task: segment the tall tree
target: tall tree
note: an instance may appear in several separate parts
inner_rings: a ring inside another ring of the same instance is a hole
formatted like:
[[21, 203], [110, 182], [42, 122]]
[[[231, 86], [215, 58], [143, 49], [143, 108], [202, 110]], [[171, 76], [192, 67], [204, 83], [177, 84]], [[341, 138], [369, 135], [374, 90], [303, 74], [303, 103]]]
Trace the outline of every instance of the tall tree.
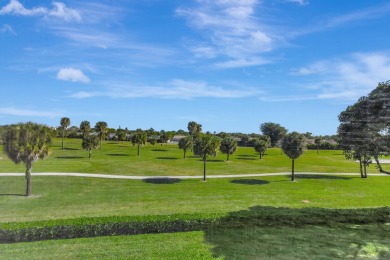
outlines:
[[182, 149], [184, 153], [184, 159], [186, 158], [186, 154], [187, 150], [192, 148], [193, 144], [191, 136], [187, 136], [185, 137], [180, 139], [178, 143], [179, 149]]
[[83, 149], [88, 151], [89, 155], [89, 158], [91, 158], [91, 154], [92, 150], [97, 148], [99, 144], [99, 140], [97, 136], [89, 135], [87, 135], [83, 137], [82, 142], [82, 147]]
[[189, 133], [191, 136], [195, 136], [200, 135], [198, 134], [202, 132], [202, 125], [197, 123], [193, 121], [190, 121], [188, 124], [187, 128], [189, 132]]
[[137, 156], [141, 155], [140, 154], [140, 147], [141, 145], [145, 145], [147, 141], [147, 136], [146, 132], [140, 129], [137, 129], [133, 134], [131, 140], [131, 141], [133, 145], [137, 144], [138, 145], [138, 149]]
[[71, 123], [69, 118], [67, 117], [63, 117], [62, 119], [61, 117], [60, 124], [62, 128], [62, 149], [64, 149], [64, 142], [65, 132], [70, 125]]
[[120, 141], [122, 142], [126, 140], [126, 134], [125, 130], [124, 130], [119, 127], [116, 131], [116, 135], [119, 142]]
[[39, 159], [43, 159], [49, 155], [52, 136], [51, 130], [48, 127], [30, 122], [9, 126], [6, 130], [4, 136], [5, 141], [4, 148], [4, 153], [16, 164], [23, 162], [26, 167], [25, 177], [26, 179], [26, 196], [30, 196], [32, 192], [32, 179], [31, 175], [33, 163]]
[[98, 135], [100, 142], [100, 151], [102, 148], [102, 141], [105, 137], [107, 133], [107, 123], [103, 121], [100, 121], [96, 123], [94, 128]]
[[281, 147], [283, 151], [292, 161], [292, 170], [291, 181], [294, 181], [294, 161], [301, 156], [306, 148], [306, 140], [305, 136], [296, 132], [292, 132], [292, 133], [285, 135], [282, 140]]
[[89, 135], [89, 134], [91, 130], [90, 122], [85, 120], [81, 122], [80, 125], [80, 129], [82, 132], [82, 136], [83, 138]]
[[322, 141], [322, 139], [320, 138], [315, 138], [314, 142], [316, 146], [317, 151], [317, 155], [319, 152], [319, 146], [321, 145]]
[[253, 146], [256, 152], [259, 153], [260, 159], [265, 155], [265, 153], [270, 145], [271, 144], [270, 137], [266, 135], [263, 135], [259, 137], [253, 142]]
[[279, 124], [274, 123], [270, 122], [267, 122], [260, 125], [260, 129], [263, 134], [263, 135], [267, 135], [270, 137], [271, 141], [271, 146], [274, 147], [277, 143], [280, 140], [286, 135], [287, 131], [288, 130]]
[[160, 139], [161, 143], [165, 143], [167, 145], [168, 142], [174, 137], [175, 133], [176, 132], [170, 131], [166, 131], [162, 130], [160, 133]]
[[223, 138], [220, 145], [220, 149], [223, 154], [227, 154], [227, 161], [229, 161], [230, 155], [235, 153], [238, 145], [236, 140], [231, 137], [226, 137], [224, 138]]
[[195, 143], [193, 147], [194, 154], [200, 156], [202, 159], [204, 163], [204, 168], [203, 181], [206, 181], [206, 167], [207, 157], [210, 156], [215, 157], [217, 156], [217, 152], [220, 146], [221, 140], [219, 137], [213, 135], [209, 135], [203, 134], [204, 135], [199, 135], [199, 136], [195, 141]]

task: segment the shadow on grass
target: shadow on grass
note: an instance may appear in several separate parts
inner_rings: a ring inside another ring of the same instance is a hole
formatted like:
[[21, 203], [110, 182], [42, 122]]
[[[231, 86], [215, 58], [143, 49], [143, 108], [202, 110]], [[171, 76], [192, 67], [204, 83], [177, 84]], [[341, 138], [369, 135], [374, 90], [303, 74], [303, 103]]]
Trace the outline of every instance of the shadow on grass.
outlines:
[[77, 156], [59, 156], [54, 158], [61, 159], [80, 159], [85, 157]]
[[258, 158], [257, 157], [255, 158], [241, 157], [236, 158], [239, 160], [257, 160]]
[[166, 152], [169, 150], [167, 149], [161, 149], [155, 148], [157, 149], [153, 149], [150, 151], [161, 152]]
[[162, 177], [160, 178], [147, 178], [142, 180], [146, 183], [157, 184], [171, 184], [180, 183], [181, 181], [181, 179], [175, 178]]
[[327, 175], [318, 175], [314, 174], [306, 175], [295, 174], [295, 177], [298, 179], [321, 179], [338, 180], [348, 180], [353, 179], [350, 177], [343, 176]]
[[80, 150], [82, 149], [74, 148], [67, 148], [65, 146], [63, 150], [70, 150], [71, 151]]
[[[225, 160], [213, 159], [207, 159], [207, 163], [210, 163], [208, 162], [212, 163], [216, 163], [225, 162]], [[203, 159], [198, 160], [201, 161], [203, 162]]]
[[177, 160], [180, 158], [172, 157], [156, 157], [157, 159], [162, 160]]
[[368, 259], [374, 255], [376, 259], [390, 259], [390, 235], [383, 235], [390, 231], [390, 226], [383, 224], [389, 220], [390, 208], [366, 209], [332, 209], [310, 208], [296, 209], [255, 206], [248, 209], [229, 213], [218, 222], [203, 229], [204, 235], [204, 241], [212, 246], [212, 253], [215, 258], [232, 259], [310, 259], [361, 258]]
[[125, 154], [106, 154], [110, 156], [121, 157], [126, 157], [131, 155]]
[[26, 195], [24, 194], [0, 194], [0, 196], [13, 196], [22, 197], [26, 197]]
[[245, 154], [239, 154], [241, 155], [237, 155], [237, 157], [247, 157], [245, 158], [256, 157], [257, 158], [259, 156], [255, 155]]
[[252, 185], [261, 185], [268, 184], [269, 182], [269, 181], [254, 179], [240, 179], [236, 180], [231, 180], [231, 183], [237, 184]]

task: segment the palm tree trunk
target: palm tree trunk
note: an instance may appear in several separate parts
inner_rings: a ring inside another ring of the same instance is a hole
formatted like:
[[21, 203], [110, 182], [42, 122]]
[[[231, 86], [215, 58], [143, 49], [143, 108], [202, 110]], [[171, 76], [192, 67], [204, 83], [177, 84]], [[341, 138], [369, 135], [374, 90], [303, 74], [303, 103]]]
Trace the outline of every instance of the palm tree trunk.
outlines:
[[26, 182], [26, 196], [30, 196], [32, 192], [32, 178], [31, 174], [32, 166], [32, 162], [27, 162], [26, 165], [26, 170], [25, 174]]
[[231, 154], [227, 153], [227, 161], [229, 161], [229, 157], [230, 155]]
[[62, 136], [62, 151], [64, 148], [64, 138], [65, 132], [63, 129]]
[[186, 149], [183, 149], [184, 153], [184, 160], [186, 157]]
[[91, 149], [88, 149], [89, 153], [89, 158], [91, 158]]
[[260, 159], [262, 159], [262, 155], [260, 151], [259, 156], [260, 154]]
[[141, 155], [140, 154], [140, 144], [138, 144], [138, 151], [137, 156]]
[[361, 178], [364, 178], [363, 169], [362, 161], [363, 160], [359, 159], [360, 170]]
[[292, 159], [292, 172], [291, 181], [294, 181], [294, 159]]
[[204, 160], [204, 170], [203, 181], [206, 181], [206, 158], [202, 159]]

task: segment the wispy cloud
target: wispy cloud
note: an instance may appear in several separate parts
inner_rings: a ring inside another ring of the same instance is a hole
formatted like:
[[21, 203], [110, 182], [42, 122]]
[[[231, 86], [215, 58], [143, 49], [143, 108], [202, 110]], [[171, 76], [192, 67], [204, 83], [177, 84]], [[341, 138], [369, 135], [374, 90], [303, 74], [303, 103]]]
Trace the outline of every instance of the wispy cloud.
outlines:
[[59, 70], [57, 74], [57, 79], [61, 80], [74, 82], [89, 83], [90, 81], [89, 77], [86, 76], [81, 70], [72, 68], [63, 68]]
[[92, 92], [84, 91], [78, 92], [70, 96], [73, 98], [87, 98], [103, 96], [114, 98], [144, 98], [149, 97], [167, 99], [181, 99], [204, 98], [240, 98], [257, 95], [260, 93], [258, 90], [249, 88], [239, 88], [235, 87], [229, 88], [214, 85], [210, 85], [205, 82], [199, 81], [189, 81], [178, 79], [176, 79], [169, 82], [152, 86], [143, 86], [112, 82], [105, 84], [107, 85], [105, 89], [101, 91], [90, 91]]
[[264, 64], [265, 60], [261, 55], [270, 51], [274, 48], [276, 37], [260, 22], [255, 14], [256, 8], [261, 3], [256, 0], [243, 0], [239, 1], [227, 0], [218, 0], [214, 1], [204, 0], [198, 0], [198, 6], [194, 8], [180, 8], [176, 10], [176, 14], [186, 18], [191, 27], [202, 32], [206, 40], [193, 45], [190, 48], [197, 58], [218, 59], [217, 67], [226, 68], [251, 66]]
[[302, 68], [295, 70], [296, 75], [307, 77], [309, 77], [316, 83], [308, 84], [306, 87], [318, 92], [317, 98], [324, 99], [349, 99], [354, 100], [361, 96], [365, 95], [377, 86], [378, 83], [389, 80], [390, 70], [390, 53], [356, 53], [340, 59], [338, 58], [317, 62]]
[[284, 1], [289, 2], [297, 4], [303, 6], [303, 5], [307, 5], [309, 2], [306, 0], [286, 0]]
[[81, 17], [80, 13], [76, 10], [71, 8], [66, 7], [65, 3], [59, 2], [52, 2], [52, 8], [40, 7], [35, 7], [28, 9], [21, 3], [17, 0], [11, 0], [8, 4], [4, 6], [0, 9], [0, 15], [11, 15], [30, 16], [34, 16], [53, 17], [65, 20], [66, 21], [81, 21]]
[[390, 15], [390, 3], [386, 3], [384, 4], [378, 5], [337, 16], [330, 17], [330, 18], [315, 22], [312, 22], [310, 25], [299, 30], [294, 31], [291, 33], [289, 35], [294, 37], [311, 33], [324, 31], [329, 29], [354, 23], [370, 19], [375, 19], [380, 18], [386, 15]]
[[0, 28], [0, 33], [8, 33], [6, 32], [16, 35], [16, 33], [11, 26], [12, 25], [7, 24], [3, 24]]
[[42, 117], [46, 117], [53, 118], [58, 116], [58, 114], [51, 112], [45, 111], [21, 109], [17, 108], [9, 107], [0, 107], [0, 115], [19, 116], [23, 116]]

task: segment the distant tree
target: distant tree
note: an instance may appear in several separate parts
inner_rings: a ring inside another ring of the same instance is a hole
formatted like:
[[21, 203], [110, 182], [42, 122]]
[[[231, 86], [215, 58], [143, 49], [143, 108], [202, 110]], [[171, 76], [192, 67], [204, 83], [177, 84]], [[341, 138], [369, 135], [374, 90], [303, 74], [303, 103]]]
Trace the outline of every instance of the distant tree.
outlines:
[[103, 121], [100, 121], [96, 123], [94, 128], [98, 135], [100, 142], [100, 151], [102, 148], [102, 140], [106, 137], [107, 131], [107, 127], [108, 129], [107, 123]]
[[314, 142], [316, 146], [317, 151], [317, 155], [319, 152], [319, 148], [321, 144], [322, 140], [321, 138], [315, 138]]
[[259, 137], [253, 142], [253, 146], [256, 152], [259, 153], [260, 157], [261, 160], [265, 153], [270, 145], [271, 145], [270, 137], [266, 135], [263, 135]]
[[204, 163], [204, 172], [203, 181], [207, 180], [206, 179], [206, 167], [207, 157], [210, 156], [215, 157], [217, 156], [217, 152], [220, 146], [221, 140], [219, 137], [212, 135], [208, 135], [202, 134], [204, 135], [199, 135], [199, 136], [195, 141], [193, 148], [193, 150], [194, 154], [200, 156], [202, 159]]
[[201, 133], [202, 131], [202, 125], [195, 122], [194, 121], [190, 121], [188, 124], [187, 128], [189, 132], [190, 135], [195, 137]]
[[153, 145], [154, 146], [157, 142], [158, 140], [156, 136], [152, 136], [148, 138], [149, 143]]
[[126, 131], [122, 129], [120, 127], [116, 130], [116, 134], [118, 141], [121, 141], [122, 142], [126, 140]]
[[87, 136], [87, 134], [88, 136], [91, 130], [90, 122], [85, 120], [81, 122], [80, 125], [80, 129], [82, 132], [82, 136], [83, 138]]
[[181, 149], [182, 149], [184, 153], [184, 158], [186, 158], [186, 154], [187, 150], [192, 148], [193, 144], [191, 136], [187, 136], [185, 137], [180, 139], [178, 145], [180, 150]]
[[31, 175], [33, 163], [39, 159], [43, 159], [49, 155], [52, 136], [51, 130], [48, 127], [30, 122], [9, 126], [7, 127], [3, 136], [5, 141], [4, 146], [4, 153], [16, 164], [23, 162], [26, 167], [25, 177], [26, 179], [26, 196], [30, 196], [32, 192], [32, 179]]
[[278, 124], [270, 122], [267, 122], [260, 125], [260, 129], [263, 134], [263, 135], [267, 135], [270, 137], [271, 141], [271, 146], [274, 147], [277, 143], [280, 140], [286, 135], [287, 131], [287, 129]]
[[301, 134], [296, 132], [292, 132], [292, 133], [285, 135], [282, 140], [281, 147], [283, 151], [292, 161], [292, 172], [291, 181], [294, 181], [294, 161], [302, 155], [306, 147], [306, 140], [305, 136]]
[[230, 137], [226, 137], [224, 138], [223, 138], [220, 145], [220, 149], [223, 154], [227, 154], [227, 161], [229, 161], [229, 159], [230, 155], [236, 152], [237, 148], [238, 145], [236, 140]]
[[167, 145], [168, 142], [174, 137], [175, 133], [176, 132], [170, 131], [166, 131], [162, 130], [160, 133], [160, 139], [161, 143], [165, 143]]
[[99, 144], [99, 140], [97, 136], [89, 135], [87, 135], [83, 137], [82, 142], [82, 147], [83, 149], [88, 151], [89, 155], [89, 158], [91, 158], [91, 154], [92, 150], [97, 148]]
[[69, 118], [67, 117], [63, 117], [62, 119], [61, 117], [60, 124], [62, 128], [62, 149], [64, 149], [64, 141], [65, 133], [66, 129], [70, 126], [71, 123]]
[[140, 147], [141, 145], [145, 145], [147, 141], [147, 136], [146, 132], [140, 129], [137, 129], [133, 134], [131, 140], [131, 141], [133, 145], [137, 144], [138, 145], [138, 149], [137, 156], [141, 155], [140, 154]]

